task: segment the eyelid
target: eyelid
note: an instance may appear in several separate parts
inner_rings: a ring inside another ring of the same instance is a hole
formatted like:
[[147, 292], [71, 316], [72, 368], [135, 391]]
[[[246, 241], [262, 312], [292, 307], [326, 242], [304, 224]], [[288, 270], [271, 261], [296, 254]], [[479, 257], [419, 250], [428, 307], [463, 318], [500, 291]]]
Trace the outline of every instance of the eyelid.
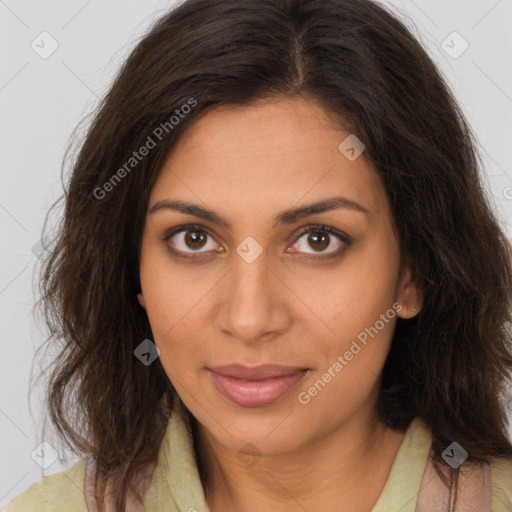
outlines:
[[[337, 237], [345, 246], [340, 250], [333, 251], [326, 253], [321, 253], [317, 256], [311, 253], [303, 253], [298, 251], [294, 253], [305, 259], [326, 259], [335, 257], [341, 255], [347, 247], [351, 245], [353, 240], [349, 235], [330, 226], [322, 224], [309, 224], [300, 228], [299, 231], [292, 234], [295, 243], [306, 233], [316, 230], [326, 232]], [[197, 230], [205, 233], [216, 241], [216, 238], [208, 228], [202, 225], [193, 223], [176, 226], [165, 233], [161, 240], [168, 242], [172, 236], [184, 231], [188, 231]], [[211, 253], [211, 251], [199, 252], [186, 252], [179, 250], [168, 248], [176, 256], [187, 259], [200, 259]]]

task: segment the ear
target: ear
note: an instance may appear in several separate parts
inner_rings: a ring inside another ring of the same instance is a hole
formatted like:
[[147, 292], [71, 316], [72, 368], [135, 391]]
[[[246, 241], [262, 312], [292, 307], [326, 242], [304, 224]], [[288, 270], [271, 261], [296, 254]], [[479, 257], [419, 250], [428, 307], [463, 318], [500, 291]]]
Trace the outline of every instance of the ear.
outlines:
[[400, 310], [397, 310], [397, 316], [403, 319], [408, 319], [414, 317], [421, 310], [423, 302], [423, 294], [421, 289], [418, 285], [409, 267], [406, 267], [400, 279], [397, 295], [397, 302], [402, 306]]
[[146, 305], [145, 300], [142, 293], [143, 292], [139, 293], [138, 292], [137, 296], [139, 304], [145, 309], [146, 309]]

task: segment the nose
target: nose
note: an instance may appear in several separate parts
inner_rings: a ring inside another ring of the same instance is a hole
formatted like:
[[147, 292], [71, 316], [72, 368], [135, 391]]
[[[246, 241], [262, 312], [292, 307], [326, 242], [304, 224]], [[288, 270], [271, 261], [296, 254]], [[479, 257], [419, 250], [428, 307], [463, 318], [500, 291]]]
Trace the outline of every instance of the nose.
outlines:
[[281, 335], [289, 328], [291, 321], [290, 292], [276, 271], [270, 267], [265, 251], [250, 264], [237, 254], [233, 254], [233, 268], [226, 277], [224, 285], [221, 289], [218, 308], [217, 325], [224, 333], [244, 343], [252, 344], [270, 340]]

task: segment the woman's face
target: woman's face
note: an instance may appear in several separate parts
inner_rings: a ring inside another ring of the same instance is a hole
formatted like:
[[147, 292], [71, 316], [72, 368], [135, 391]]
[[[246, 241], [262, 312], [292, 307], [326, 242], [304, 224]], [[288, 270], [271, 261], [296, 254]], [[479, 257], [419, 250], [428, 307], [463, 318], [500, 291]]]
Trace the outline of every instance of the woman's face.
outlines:
[[[349, 421], [374, 419], [380, 373], [387, 356], [397, 317], [410, 318], [422, 306], [408, 268], [400, 275], [398, 242], [393, 231], [391, 211], [382, 184], [352, 137], [333, 122], [316, 102], [298, 98], [211, 111], [191, 125], [166, 162], [151, 193], [146, 224], [143, 232], [140, 271], [142, 292], [138, 299], [146, 310], [163, 367], [185, 405], [214, 439], [224, 446], [238, 451], [249, 444], [265, 455], [285, 453], [325, 437]], [[303, 208], [330, 199], [332, 208]], [[191, 205], [187, 213], [171, 206], [177, 203]]]

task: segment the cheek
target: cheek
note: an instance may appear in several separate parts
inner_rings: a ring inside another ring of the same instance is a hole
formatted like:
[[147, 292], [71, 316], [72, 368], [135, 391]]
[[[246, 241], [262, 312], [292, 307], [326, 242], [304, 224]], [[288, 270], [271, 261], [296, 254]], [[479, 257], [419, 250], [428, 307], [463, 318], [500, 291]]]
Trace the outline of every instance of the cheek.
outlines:
[[[399, 267], [398, 254], [396, 244], [387, 234], [373, 237], [368, 237], [368, 241], [352, 257], [343, 270], [342, 275], [336, 277], [340, 285], [339, 301], [329, 301], [332, 317], [337, 327], [341, 324], [357, 327], [361, 330], [374, 324], [379, 318], [395, 301], [395, 291]], [[352, 335], [358, 334], [351, 331]], [[332, 292], [331, 297], [336, 296]]]
[[147, 308], [147, 312], [153, 335], [153, 341], [160, 351], [160, 361], [167, 375], [178, 393], [185, 393], [194, 386], [198, 366], [203, 366], [202, 361], [203, 354], [200, 348], [200, 334], [194, 326], [194, 316], [190, 311], [187, 315], [188, 308], [183, 306], [183, 302], [170, 295], [166, 289], [155, 288], [149, 298]]
[[[396, 306], [384, 299], [387, 294], [377, 294], [364, 300], [359, 308], [351, 302], [346, 302], [352, 309], [347, 308], [336, 316], [336, 322], [332, 329], [337, 333], [337, 338], [333, 340], [332, 336], [323, 339], [323, 343], [315, 348], [317, 366], [311, 376], [302, 388], [298, 400], [304, 404], [311, 404], [321, 413], [326, 404], [339, 404], [339, 414], [350, 414], [362, 407], [369, 399], [370, 395], [376, 390], [381, 372], [390, 349], [391, 341], [396, 323]], [[323, 353], [319, 353], [320, 346]]]
[[162, 341], [173, 333], [174, 328], [193, 306], [198, 299], [201, 292], [198, 287], [183, 281], [183, 272], [179, 272], [167, 254], [162, 242], [151, 239], [148, 235], [142, 242], [140, 269], [140, 282], [146, 305], [146, 310], [154, 336]]
[[147, 305], [146, 309], [154, 338], [154, 342], [161, 351], [160, 357], [164, 366], [178, 363], [183, 368], [188, 361], [199, 355], [198, 349], [201, 334], [197, 327], [196, 315], [199, 313], [193, 310], [197, 300], [192, 300], [169, 293], [168, 288], [156, 284], [146, 301]]
[[146, 310], [153, 335], [153, 341], [160, 351], [160, 361], [166, 373], [177, 390], [184, 392], [196, 385], [196, 376], [198, 367], [204, 367], [204, 329], [199, 328], [203, 314], [201, 298], [205, 294], [192, 287], [183, 293], [183, 286], [175, 286], [172, 279], [164, 279], [157, 273], [146, 272], [141, 282], [146, 302]]
[[347, 267], [337, 281], [340, 285], [332, 286], [328, 298], [322, 305], [323, 316], [333, 335], [328, 337], [323, 345], [324, 356], [328, 355], [329, 367], [339, 355], [348, 357], [351, 366], [367, 365], [374, 372], [379, 371], [384, 362], [388, 352], [396, 323], [396, 314], [399, 307], [395, 299], [395, 290], [397, 267], [389, 256], [385, 258], [367, 258], [362, 255], [350, 268]]
[[171, 342], [174, 336], [180, 320], [184, 313], [183, 291], [179, 292], [180, 288], [179, 283], [175, 283], [163, 256], [159, 252], [156, 246], [143, 239], [140, 268], [140, 279], [142, 291], [146, 305], [146, 310], [153, 336], [153, 341], [160, 350], [160, 359], [167, 372], [169, 364], [176, 358], [171, 355], [180, 349], [175, 344]]

